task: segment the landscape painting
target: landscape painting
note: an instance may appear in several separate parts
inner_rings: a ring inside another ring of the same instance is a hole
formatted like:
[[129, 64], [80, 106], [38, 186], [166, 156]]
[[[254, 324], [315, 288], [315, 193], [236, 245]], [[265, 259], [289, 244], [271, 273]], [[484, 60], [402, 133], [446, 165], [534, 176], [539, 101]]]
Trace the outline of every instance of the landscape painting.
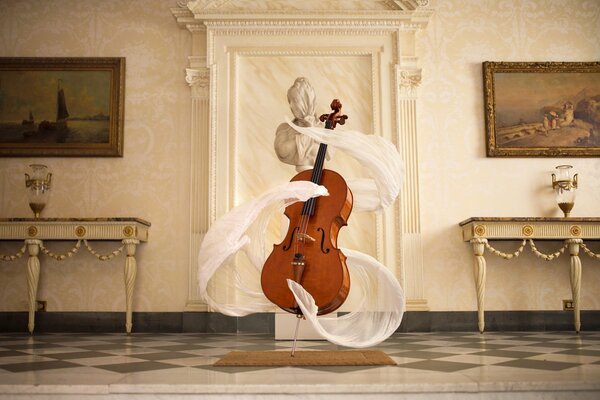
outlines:
[[125, 59], [121, 58], [0, 58], [0, 156], [123, 156], [123, 112]]
[[483, 62], [483, 71], [487, 145], [487, 155], [513, 157], [525, 156], [538, 157], [588, 157], [600, 155], [600, 62], [551, 62], [537, 63], [515, 62]]

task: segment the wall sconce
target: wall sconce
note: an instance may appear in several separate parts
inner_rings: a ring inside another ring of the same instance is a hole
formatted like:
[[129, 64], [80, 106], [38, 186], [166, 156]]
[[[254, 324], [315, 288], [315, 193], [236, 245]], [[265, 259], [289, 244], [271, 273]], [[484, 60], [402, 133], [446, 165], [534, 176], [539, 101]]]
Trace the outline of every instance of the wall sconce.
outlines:
[[46, 165], [38, 164], [32, 164], [28, 166], [32, 169], [31, 176], [27, 173], [25, 173], [25, 178], [26, 188], [28, 188], [28, 199], [29, 205], [33, 212], [35, 218], [40, 218], [41, 211], [43, 210], [49, 198], [52, 174], [48, 172], [48, 168]]
[[570, 216], [570, 213], [574, 206], [576, 190], [578, 187], [578, 173], [573, 174], [573, 167], [570, 165], [560, 165], [556, 167], [557, 172], [552, 174], [552, 186], [555, 192], [558, 205], [563, 212], [565, 218]]

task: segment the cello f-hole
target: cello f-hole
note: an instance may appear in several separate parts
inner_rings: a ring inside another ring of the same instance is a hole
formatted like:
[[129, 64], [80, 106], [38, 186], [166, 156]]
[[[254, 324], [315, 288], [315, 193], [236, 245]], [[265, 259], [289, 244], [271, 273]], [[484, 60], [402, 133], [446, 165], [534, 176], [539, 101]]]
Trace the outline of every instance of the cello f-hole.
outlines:
[[323, 228], [318, 228], [317, 230], [319, 233], [320, 231], [322, 236], [321, 238], [321, 242], [320, 246], [321, 250], [324, 254], [328, 254], [330, 251], [329, 247], [325, 249], [324, 247], [325, 237], [325, 232]]
[[283, 250], [286, 251], [290, 249], [293, 241], [296, 235], [295, 235], [297, 230], [300, 228], [296, 226], [292, 232], [291, 236], [290, 234], [290, 239], [289, 243], [283, 246]]

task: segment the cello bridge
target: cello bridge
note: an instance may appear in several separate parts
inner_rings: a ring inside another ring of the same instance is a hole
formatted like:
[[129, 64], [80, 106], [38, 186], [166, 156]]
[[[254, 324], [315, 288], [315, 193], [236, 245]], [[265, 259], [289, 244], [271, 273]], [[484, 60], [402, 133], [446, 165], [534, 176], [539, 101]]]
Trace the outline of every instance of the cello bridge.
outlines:
[[307, 240], [311, 242], [315, 242], [316, 240], [312, 237], [309, 235], [305, 233], [298, 233], [297, 236], [299, 241], [304, 242], [308, 241]]

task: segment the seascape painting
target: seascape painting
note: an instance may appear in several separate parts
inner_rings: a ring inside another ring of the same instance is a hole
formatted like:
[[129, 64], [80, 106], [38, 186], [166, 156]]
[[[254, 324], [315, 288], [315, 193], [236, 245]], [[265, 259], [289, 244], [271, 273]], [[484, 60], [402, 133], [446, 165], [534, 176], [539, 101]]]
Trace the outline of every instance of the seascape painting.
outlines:
[[592, 156], [600, 154], [600, 63], [489, 63], [484, 63], [484, 82], [486, 102], [486, 123], [488, 143], [488, 155], [495, 156]]
[[121, 59], [36, 59], [0, 59], [0, 155], [19, 156], [32, 155], [81, 156], [122, 156], [122, 83], [123, 75]]

